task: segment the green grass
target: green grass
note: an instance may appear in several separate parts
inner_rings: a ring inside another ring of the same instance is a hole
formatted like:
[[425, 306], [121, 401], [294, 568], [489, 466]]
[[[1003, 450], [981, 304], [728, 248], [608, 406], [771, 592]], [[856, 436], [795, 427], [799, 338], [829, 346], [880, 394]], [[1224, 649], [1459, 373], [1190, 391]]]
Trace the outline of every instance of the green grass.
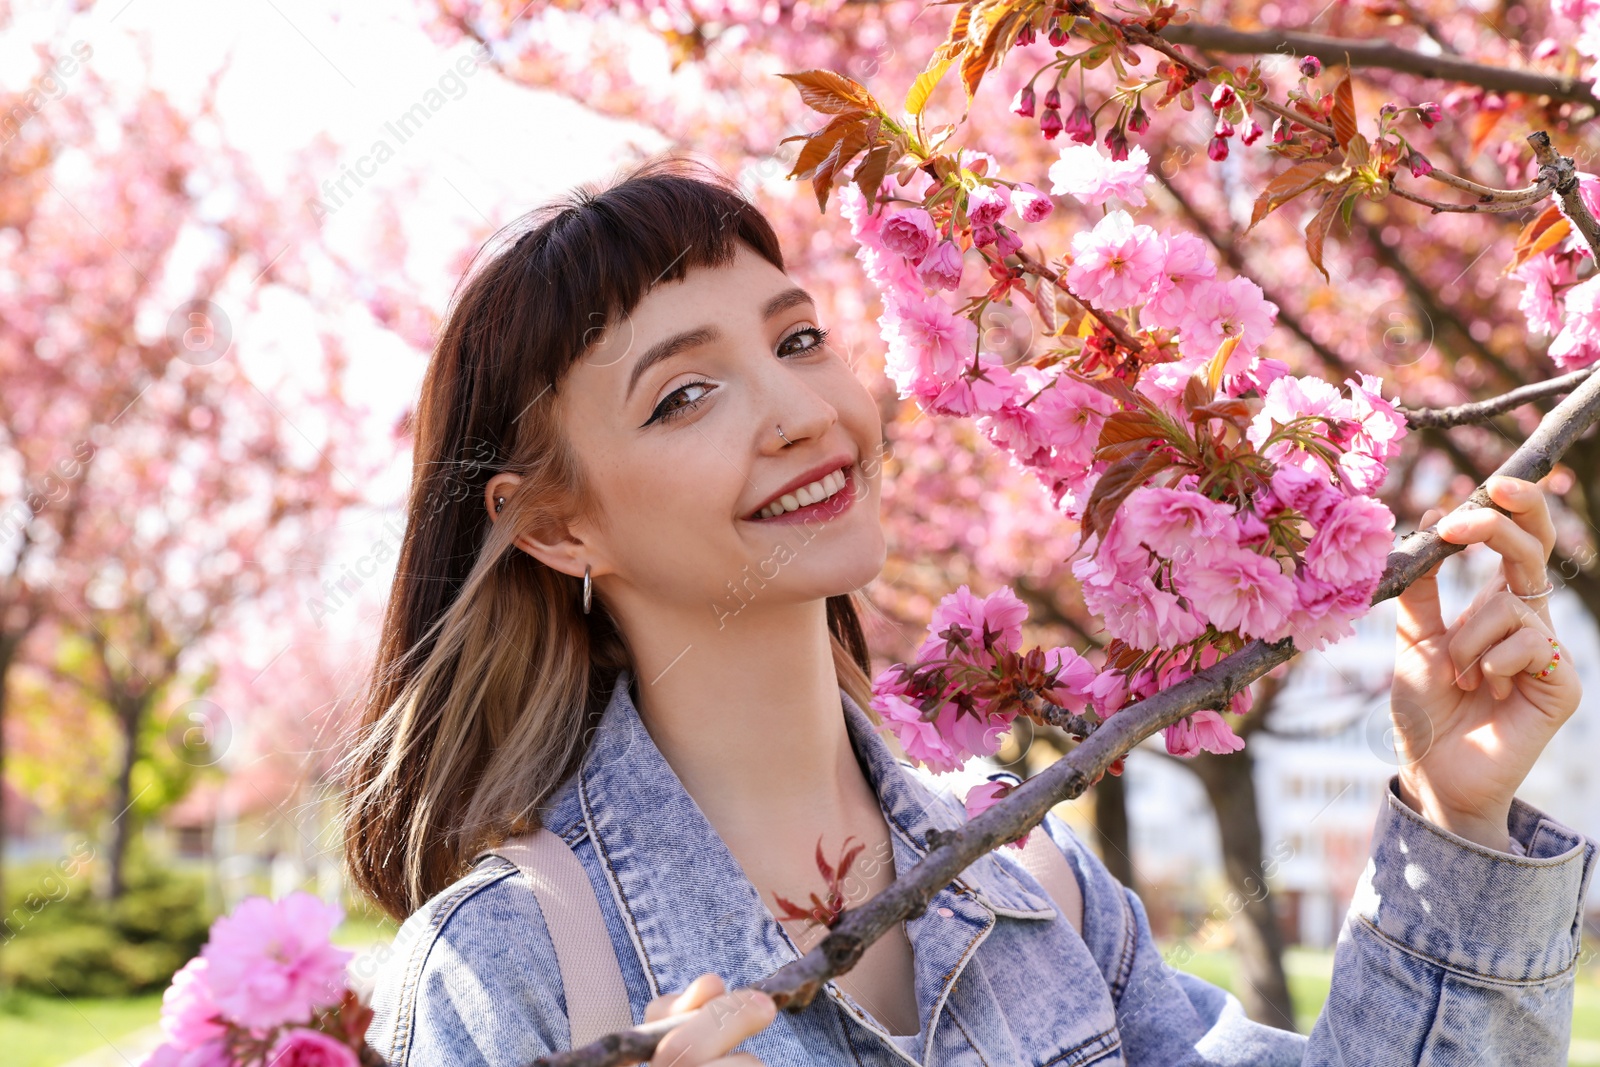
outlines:
[[0, 999], [0, 1048], [5, 1049], [4, 1060], [8, 1067], [54, 1067], [156, 1022], [160, 1006], [159, 994], [131, 998], [73, 999], [13, 993]]
[[[1333, 958], [1332, 950], [1291, 948], [1286, 952], [1285, 965], [1298, 1028], [1304, 1033], [1310, 1033], [1329, 993]], [[1580, 971], [1574, 997], [1574, 1016], [1568, 1067], [1600, 1067], [1600, 960], [1593, 959]], [[1181, 969], [1231, 991], [1236, 972], [1233, 954], [1226, 950], [1193, 951]], [[1170, 959], [1173, 946], [1163, 946], [1163, 955]]]

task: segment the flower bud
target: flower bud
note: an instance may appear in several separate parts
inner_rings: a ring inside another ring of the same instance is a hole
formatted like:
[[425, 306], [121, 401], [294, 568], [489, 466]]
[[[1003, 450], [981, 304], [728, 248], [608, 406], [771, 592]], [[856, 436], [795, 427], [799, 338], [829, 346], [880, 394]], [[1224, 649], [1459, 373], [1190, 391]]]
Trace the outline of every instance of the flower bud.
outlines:
[[1149, 114], [1144, 108], [1141, 100], [1132, 111], [1127, 122], [1127, 130], [1135, 134], [1142, 134], [1150, 128], [1151, 122]]
[[1210, 97], [1210, 102], [1214, 112], [1220, 112], [1235, 101], [1236, 95], [1232, 86], [1225, 83], [1217, 85]]
[[1068, 116], [1064, 129], [1070, 138], [1077, 143], [1092, 144], [1095, 139], [1095, 128], [1092, 116], [1086, 104], [1080, 101]]
[[1120, 126], [1113, 125], [1108, 131], [1104, 139], [1104, 143], [1115, 161], [1126, 161], [1129, 156], [1129, 144], [1125, 132]]
[[1022, 248], [1022, 242], [1019, 236], [1013, 231], [1001, 224], [996, 224], [995, 228], [997, 235], [997, 251], [1001, 258], [1016, 254]]
[[1417, 109], [1419, 117], [1425, 127], [1430, 128], [1442, 120], [1442, 109], [1438, 103], [1429, 101], [1419, 105]]
[[1229, 151], [1229, 143], [1227, 139], [1221, 136], [1215, 136], [1209, 141], [1207, 153], [1209, 158], [1213, 161], [1221, 161], [1227, 158]]
[[1018, 33], [1015, 44], [1018, 46], [1025, 46], [1034, 42], [1036, 38], [1036, 32], [1031, 23], [1024, 25]]
[[1418, 151], [1412, 149], [1406, 158], [1406, 163], [1411, 170], [1413, 177], [1422, 177], [1428, 175], [1434, 169], [1430, 161]]
[[1023, 117], [1033, 117], [1035, 113], [1035, 97], [1033, 88], [1031, 84], [1020, 89], [1012, 101], [1011, 109], [1014, 114]]
[[1060, 47], [1066, 44], [1069, 39], [1068, 33], [1061, 27], [1059, 23], [1052, 23], [1048, 31], [1047, 36], [1050, 44], [1055, 47]]
[[1233, 136], [1235, 132], [1234, 126], [1225, 118], [1219, 117], [1216, 122], [1214, 129], [1215, 136], [1219, 138], [1228, 138]]
[[1247, 146], [1252, 145], [1265, 133], [1259, 123], [1252, 119], [1244, 130], [1240, 135], [1241, 142]]
[[1044, 105], [1047, 109], [1059, 109], [1061, 105], [1061, 99], [1058, 87], [1052, 86], [1045, 96]]
[[1052, 141], [1063, 129], [1062, 119], [1058, 111], [1054, 109], [1046, 109], [1041, 116], [1040, 125], [1045, 138]]
[[1322, 71], [1322, 63], [1316, 56], [1303, 56], [1299, 62], [1299, 70], [1306, 78], [1316, 78]]
[[1292, 135], [1289, 128], [1289, 124], [1281, 117], [1274, 120], [1273, 129], [1273, 136], [1272, 143], [1276, 145], [1289, 143]]

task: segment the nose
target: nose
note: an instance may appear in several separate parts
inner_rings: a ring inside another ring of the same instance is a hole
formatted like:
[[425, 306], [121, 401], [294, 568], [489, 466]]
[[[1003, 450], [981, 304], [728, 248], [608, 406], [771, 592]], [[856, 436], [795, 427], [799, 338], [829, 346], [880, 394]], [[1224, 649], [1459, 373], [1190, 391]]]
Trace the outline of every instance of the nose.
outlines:
[[773, 381], [769, 393], [773, 401], [763, 407], [767, 414], [764, 426], [757, 431], [762, 454], [777, 454], [797, 447], [806, 441], [815, 441], [824, 437], [839, 420], [838, 410], [798, 374], [789, 373]]

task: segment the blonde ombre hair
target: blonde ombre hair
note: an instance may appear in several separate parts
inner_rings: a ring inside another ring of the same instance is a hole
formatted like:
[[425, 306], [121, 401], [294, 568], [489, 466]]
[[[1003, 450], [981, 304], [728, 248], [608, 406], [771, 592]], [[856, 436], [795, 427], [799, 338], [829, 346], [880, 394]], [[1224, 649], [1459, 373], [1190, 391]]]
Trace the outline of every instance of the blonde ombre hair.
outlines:
[[[598, 514], [556, 417], [555, 396], [565, 372], [585, 351], [597, 328], [630, 313], [655, 282], [681, 279], [690, 268], [731, 263], [741, 241], [783, 271], [778, 241], [767, 220], [724, 175], [691, 159], [670, 155], [646, 159], [604, 189], [586, 185], [532, 212], [496, 236], [518, 235], [468, 273], [458, 288], [428, 366], [413, 419], [414, 469], [404, 537], [356, 742], [343, 767], [345, 855], [354, 883], [398, 920], [463, 874], [473, 856], [506, 836], [536, 828], [540, 804], [578, 767], [619, 669], [630, 664], [623, 639], [598, 596], [587, 615], [580, 608], [581, 581], [552, 569], [513, 545], [519, 531], [560, 529], [571, 516]], [[864, 709], [870, 700], [869, 659], [853, 593], [827, 598], [827, 618], [840, 685]], [[498, 523], [491, 521], [484, 503], [485, 485], [500, 470], [522, 476]]]

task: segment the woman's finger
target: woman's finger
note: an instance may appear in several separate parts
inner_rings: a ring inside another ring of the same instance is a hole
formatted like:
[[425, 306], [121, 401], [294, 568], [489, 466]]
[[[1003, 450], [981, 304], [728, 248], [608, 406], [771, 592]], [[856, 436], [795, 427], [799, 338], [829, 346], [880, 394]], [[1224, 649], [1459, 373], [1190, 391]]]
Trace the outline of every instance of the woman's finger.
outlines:
[[1514, 633], [1488, 650], [1481, 658], [1481, 668], [1488, 687], [1496, 699], [1504, 699], [1511, 694], [1517, 675], [1524, 673], [1536, 674], [1552, 661], [1553, 651], [1548, 635], [1532, 627], [1526, 627]]
[[1485, 486], [1492, 500], [1506, 510], [1517, 524], [1534, 536], [1544, 548], [1544, 558], [1548, 559], [1556, 544], [1556, 533], [1547, 495], [1540, 485], [1526, 480], [1496, 475], [1486, 481]]
[[1536, 593], [1548, 587], [1547, 564], [1549, 552], [1535, 535], [1519, 525], [1511, 516], [1490, 508], [1472, 508], [1452, 512], [1439, 521], [1437, 530], [1441, 538], [1453, 544], [1484, 543], [1502, 557], [1507, 582], [1515, 593], [1525, 595]]
[[1462, 616], [1448, 644], [1448, 651], [1455, 669], [1457, 686], [1464, 690], [1475, 690], [1483, 679], [1482, 658], [1492, 648], [1524, 628], [1533, 628], [1540, 634], [1551, 634], [1547, 625], [1530, 606], [1511, 594], [1503, 590], [1486, 599], [1476, 610]]
[[689, 1011], [700, 1006], [708, 1000], [724, 991], [724, 984], [719, 975], [708, 973], [699, 976], [683, 990], [675, 993], [665, 993], [653, 999], [646, 1007], [643, 1021], [651, 1022], [672, 1014]]
[[699, 1067], [730, 1051], [734, 1046], [765, 1028], [775, 1017], [777, 1008], [771, 997], [757, 990], [745, 988], [720, 995], [706, 1002], [692, 1016], [661, 1039], [650, 1062], [651, 1067]]
[[[1442, 619], [1437, 580], [1440, 563], [1436, 565], [1400, 593], [1397, 598], [1397, 636], [1401, 642], [1416, 643], [1444, 632], [1446, 628]], [[1443, 513], [1438, 509], [1429, 509], [1422, 516], [1417, 529], [1426, 531]]]

